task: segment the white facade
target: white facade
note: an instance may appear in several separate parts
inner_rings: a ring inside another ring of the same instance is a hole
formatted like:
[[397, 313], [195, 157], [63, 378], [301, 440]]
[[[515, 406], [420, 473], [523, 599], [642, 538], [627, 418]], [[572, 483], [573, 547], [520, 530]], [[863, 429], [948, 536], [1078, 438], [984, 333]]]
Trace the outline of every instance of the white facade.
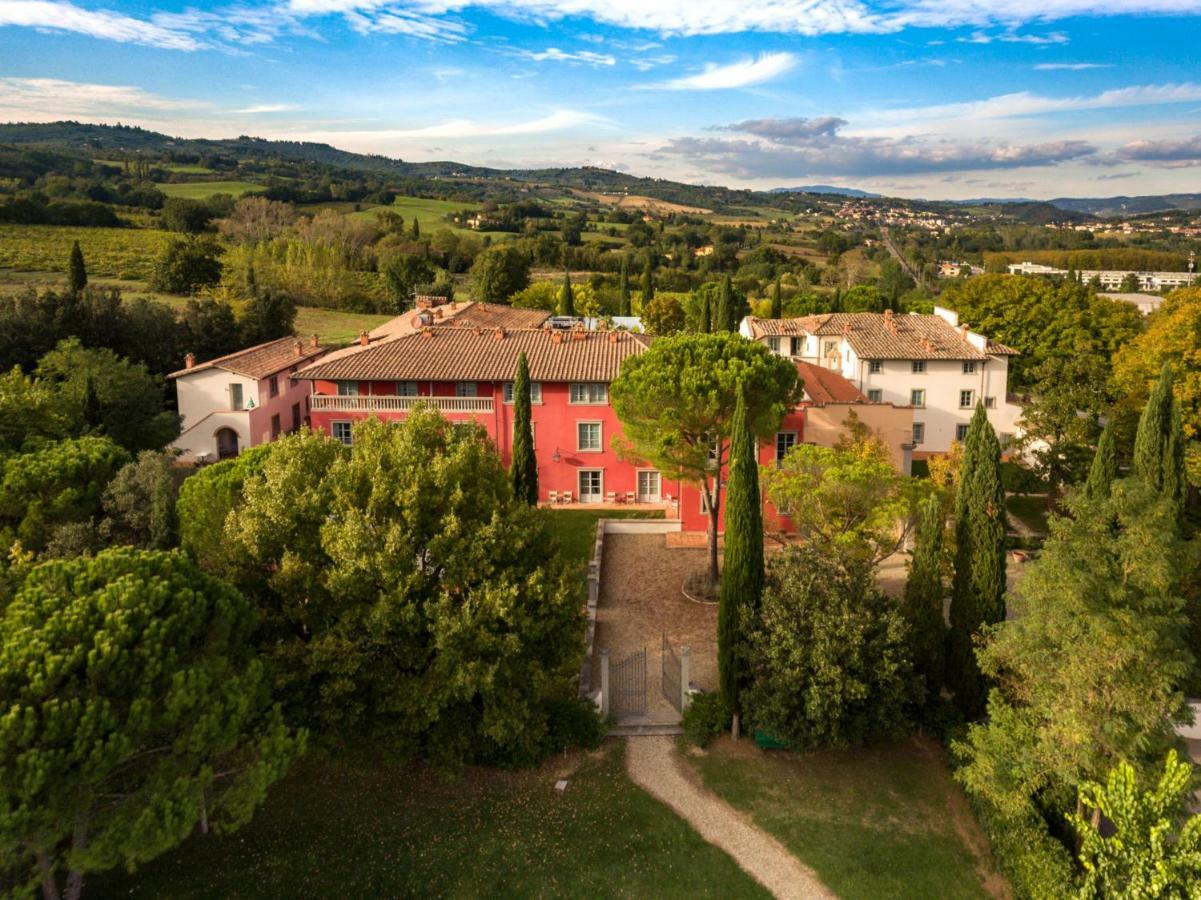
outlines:
[[[1156, 291], [1190, 286], [1197, 282], [1198, 276], [1193, 272], [1138, 272], [1127, 270], [1081, 270], [1076, 274], [1081, 282], [1087, 283], [1096, 278], [1099, 282], [1102, 289], [1108, 291], [1121, 291], [1127, 276], [1134, 275], [1138, 280], [1138, 290], [1143, 291]], [[1068, 270], [1040, 264], [1023, 262], [1008, 265], [1008, 273], [1018, 275], [1041, 275], [1067, 277]]]
[[[934, 453], [946, 453], [955, 440], [962, 440], [978, 402], [984, 403], [990, 421], [1003, 446], [1020, 432], [1017, 425], [1022, 407], [1007, 401], [1008, 357], [987, 353], [988, 338], [960, 328], [961, 338], [984, 358], [968, 360], [951, 359], [861, 358], [846, 336], [812, 334], [755, 336], [749, 320], [744, 318], [739, 330], [744, 336], [764, 343], [775, 353], [836, 370], [874, 402], [914, 407], [913, 450], [915, 458]], [[937, 306], [934, 313], [953, 327], [958, 327], [958, 315]]]
[[[179, 449], [183, 458], [189, 461], [200, 459], [215, 461], [220, 457], [218, 438], [223, 429], [232, 430], [237, 437], [237, 449], [243, 449], [253, 445], [249, 407], [259, 403], [258, 380], [215, 367], [181, 375], [176, 380], [178, 410], [181, 416], [181, 435], [171, 445]], [[237, 403], [237, 388], [241, 393], [240, 407]]]

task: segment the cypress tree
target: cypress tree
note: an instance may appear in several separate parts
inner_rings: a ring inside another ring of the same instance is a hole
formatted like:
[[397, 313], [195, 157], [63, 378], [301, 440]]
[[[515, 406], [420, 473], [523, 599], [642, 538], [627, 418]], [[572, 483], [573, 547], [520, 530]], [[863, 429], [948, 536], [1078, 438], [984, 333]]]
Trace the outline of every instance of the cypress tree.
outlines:
[[571, 280], [569, 271], [565, 271], [563, 285], [559, 299], [558, 314], [562, 316], [575, 316], [574, 298]]
[[843, 302], [842, 304], [841, 288], [836, 287], [831, 305], [831, 312], [842, 312]]
[[782, 299], [781, 290], [781, 282], [778, 276], [774, 284], [771, 305], [770, 318], [775, 319], [779, 319], [783, 317]]
[[631, 305], [628, 272], [628, 258], [623, 255], [621, 262], [619, 285], [619, 315], [624, 316], [631, 316]]
[[1173, 378], [1169, 363], [1165, 363], [1160, 376], [1150, 395], [1141, 415], [1135, 440], [1133, 466], [1135, 475], [1150, 487], [1171, 501], [1182, 513], [1186, 492], [1184, 465], [1184, 440], [1182, 432], [1179, 405], [1173, 394]]
[[86, 287], [88, 280], [84, 258], [78, 241], [74, 241], [70, 252], [68, 274], [68, 291], [73, 294], [78, 294]]
[[945, 588], [942, 575], [942, 562], [945, 522], [939, 497], [933, 494], [920, 506], [915, 548], [904, 592], [903, 611], [910, 626], [910, 644], [915, 674], [924, 677], [927, 709], [939, 700], [946, 663], [946, 642], [947, 632], [944, 614]]
[[1114, 437], [1112, 424], [1107, 424], [1099, 439], [1095, 453], [1084, 487], [1084, 493], [1087, 498], [1096, 501], [1110, 497], [1112, 485], [1117, 476], [1116, 442]]
[[729, 325], [730, 307], [732, 303], [730, 294], [731, 288], [729, 274], [723, 277], [720, 285], [714, 325], [713, 330], [719, 332], [730, 331]]
[[650, 256], [648, 255], [645, 265], [642, 278], [642, 309], [644, 313], [647, 306], [654, 296], [654, 286], [653, 279], [652, 264]]
[[417, 241], [420, 237], [420, 230], [419, 221], [416, 215], [414, 215], [411, 225], [411, 238]]
[[987, 686], [976, 662], [974, 638], [983, 625], [1000, 622], [1005, 616], [1004, 596], [1006, 585], [1005, 540], [1005, 500], [1000, 461], [1000, 445], [982, 404], [978, 404], [966, 437], [955, 511], [956, 545], [948, 646], [946, 684], [954, 692], [956, 704], [965, 717], [974, 718], [982, 712], [987, 696]]
[[513, 386], [513, 405], [514, 425], [510, 479], [515, 497], [532, 506], [538, 503], [538, 479], [531, 418], [531, 391], [527, 358], [523, 351], [518, 358], [517, 370]]
[[85, 378], [84, 392], [81, 416], [86, 429], [90, 433], [95, 433], [101, 430], [103, 423], [103, 412], [93, 377], [90, 373]]
[[735, 737], [738, 730], [739, 694], [745, 679], [742, 663], [742, 630], [747, 614], [759, 607], [765, 580], [762, 515], [755, 444], [747, 419], [744, 391], [740, 383], [732, 425], [724, 537], [724, 549], [718, 621], [720, 692], [734, 715]]
[[708, 333], [712, 331], [712, 325], [711, 302], [708, 292], [703, 293], [700, 328], [700, 333]]

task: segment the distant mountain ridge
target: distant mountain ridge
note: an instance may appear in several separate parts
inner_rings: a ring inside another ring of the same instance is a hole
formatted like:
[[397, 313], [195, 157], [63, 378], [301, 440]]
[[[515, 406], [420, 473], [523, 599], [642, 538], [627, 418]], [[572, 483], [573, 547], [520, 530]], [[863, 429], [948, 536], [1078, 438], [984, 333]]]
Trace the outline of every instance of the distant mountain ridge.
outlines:
[[[181, 152], [204, 155], [223, 154], [263, 161], [275, 160], [322, 165], [345, 170], [416, 179], [485, 179], [499, 182], [525, 180], [593, 191], [641, 194], [676, 203], [719, 209], [751, 204], [769, 195], [787, 195], [789, 209], [819, 208], [820, 200], [807, 200], [803, 195], [885, 200], [889, 197], [856, 188], [819, 184], [775, 188], [767, 191], [687, 184], [594, 167], [503, 170], [449, 161], [411, 162], [382, 155], [350, 152], [325, 143], [271, 140], [244, 135], [227, 139], [178, 138], [134, 126], [89, 124], [70, 121], [47, 123], [0, 123], [0, 144], [41, 146], [76, 152], [170, 153]], [[984, 198], [960, 201], [937, 201], [891, 198], [913, 207], [958, 206], [992, 207], [1020, 221], [1036, 224], [1065, 219], [1079, 221], [1089, 217], [1133, 216], [1184, 210], [1201, 210], [1201, 192], [1101, 198], [1059, 198], [1043, 201], [1020, 198]], [[1066, 212], [1067, 216], [1057, 217], [1055, 210]]]

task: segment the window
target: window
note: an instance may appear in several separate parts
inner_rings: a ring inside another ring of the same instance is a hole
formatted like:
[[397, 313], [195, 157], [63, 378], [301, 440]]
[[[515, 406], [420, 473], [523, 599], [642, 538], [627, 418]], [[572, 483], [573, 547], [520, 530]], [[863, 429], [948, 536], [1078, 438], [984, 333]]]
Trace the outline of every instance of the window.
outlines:
[[352, 444], [352, 423], [348, 421], [336, 421], [331, 423], [331, 431], [333, 438], [348, 446]]
[[240, 410], [244, 408], [243, 391], [243, 386], [238, 383], [229, 384], [230, 402], [230, 408], [233, 410]]
[[911, 392], [911, 396], [910, 405], [921, 408], [926, 406], [926, 391], [923, 389], [913, 389]]
[[960, 408], [972, 408], [974, 405], [974, 401], [975, 395], [973, 390], [961, 390], [959, 396], [959, 404]]
[[608, 403], [607, 383], [577, 383], [570, 384], [569, 393], [569, 402], [573, 404], [598, 405], [603, 405]]
[[976, 370], [976, 362], [972, 361], [964, 361], [962, 368], [963, 374], [975, 374]]
[[870, 389], [867, 393], [869, 402], [874, 403], [882, 403], [882, 389]]
[[[514, 382], [505, 382], [502, 387], [503, 404], [511, 404], [514, 402]], [[530, 382], [530, 395], [532, 403], [542, 403], [542, 387], [540, 382]]]
[[963, 442], [966, 439], [969, 428], [969, 424], [956, 424], [955, 441]]
[[775, 437], [776, 445], [776, 459], [777, 463], [781, 462], [789, 451], [796, 445], [797, 436], [797, 432], [778, 432]]
[[984, 399], [984, 405], [987, 409], [991, 409], [995, 408], [996, 404], [996, 398], [993, 396], [986, 396]]
[[272, 440], [277, 439], [282, 433], [281, 419], [279, 414], [274, 414], [271, 419], [271, 434]]
[[883, 361], [879, 360], [870, 360], [868, 366], [868, 370], [870, 374], [880, 374], [883, 370]]
[[799, 337], [792, 337], [790, 340], [790, 355], [795, 356], [801, 356], [803, 353], [803, 338]]
[[301, 407], [299, 403], [294, 403], [291, 408], [292, 422], [292, 431], [298, 430], [302, 424]]
[[602, 426], [600, 422], [577, 422], [577, 449], [586, 452], [597, 452], [603, 450], [602, 439]]
[[400, 381], [395, 384], [396, 395], [402, 397], [418, 397], [418, 386], [416, 381]]
[[359, 393], [359, 386], [357, 382], [351, 381], [338, 381], [338, 396], [357, 396]]
[[912, 443], [916, 445], [924, 442], [925, 428], [924, 423], [918, 422], [914, 422], [912, 428]]
[[456, 383], [456, 397], [463, 397], [472, 398], [477, 396], [477, 382], [460, 381]]
[[779, 353], [780, 347], [780, 338], [777, 336], [771, 336], [767, 338], [767, 347], [774, 353]]
[[912, 372], [915, 374], [924, 374], [926, 371], [926, 360], [912, 360]]
[[581, 469], [578, 475], [579, 501], [583, 503], [594, 502], [601, 502], [603, 498], [603, 470], [597, 469]]
[[636, 498], [638, 503], [646, 503], [659, 502], [661, 498], [661, 480], [660, 473], [656, 470], [638, 470], [636, 476]]

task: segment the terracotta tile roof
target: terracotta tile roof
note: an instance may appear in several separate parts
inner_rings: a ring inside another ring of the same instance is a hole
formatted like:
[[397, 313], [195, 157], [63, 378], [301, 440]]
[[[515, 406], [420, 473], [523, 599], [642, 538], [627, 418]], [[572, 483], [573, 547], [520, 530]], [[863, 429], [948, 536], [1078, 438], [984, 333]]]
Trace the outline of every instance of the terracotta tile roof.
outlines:
[[285, 370], [294, 365], [310, 362], [326, 353], [327, 349], [316, 342], [316, 336], [306, 342], [295, 336], [289, 336], [249, 348], [170, 373], [168, 378], [177, 378], [213, 368], [217, 368], [250, 378], [261, 379]]
[[803, 383], [806, 396], [815, 403], [821, 404], [830, 403], [847, 403], [868, 402], [867, 397], [850, 381], [837, 372], [808, 362], [797, 361], [796, 366], [799, 376]]
[[297, 373], [296, 377], [318, 380], [411, 380], [450, 381], [454, 380], [507, 381], [514, 377], [519, 352], [526, 352], [531, 380], [548, 382], [583, 381], [612, 382], [626, 358], [644, 352], [650, 340], [643, 336], [617, 332], [552, 332], [548, 329], [525, 329], [505, 332], [498, 340], [495, 329], [429, 327], [426, 331], [360, 347], [347, 348]]
[[990, 355], [1016, 355], [1017, 351], [991, 340], [986, 343], [987, 352], [981, 350], [968, 341], [964, 333], [939, 316], [924, 314], [885, 314], [863, 312], [859, 313], [829, 313], [784, 320], [753, 319], [751, 323], [752, 331], [758, 335], [787, 334], [813, 334], [819, 336], [844, 337], [858, 356], [863, 359], [985, 360]]
[[409, 310], [378, 326], [369, 333], [369, 339], [374, 340], [414, 333], [427, 326], [503, 327], [510, 330], [541, 327], [551, 314], [542, 310], [520, 309], [498, 304], [475, 302], [457, 303], [451, 302], [423, 309]]

